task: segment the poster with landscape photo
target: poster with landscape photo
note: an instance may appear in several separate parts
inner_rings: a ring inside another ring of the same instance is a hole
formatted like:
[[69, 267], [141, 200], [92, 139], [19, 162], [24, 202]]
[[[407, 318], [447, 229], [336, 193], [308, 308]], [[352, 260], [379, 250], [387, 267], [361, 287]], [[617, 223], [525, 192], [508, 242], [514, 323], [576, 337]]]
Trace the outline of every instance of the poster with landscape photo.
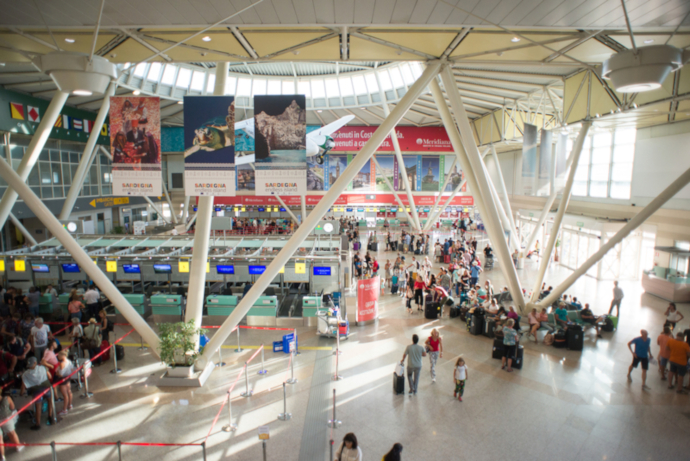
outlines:
[[404, 165], [401, 167], [399, 167], [399, 174], [398, 187], [397, 185], [399, 191], [405, 191], [405, 184], [402, 177], [403, 174], [406, 174], [408, 180], [412, 191], [417, 191], [418, 160], [418, 156], [414, 155], [403, 155], [403, 159]]
[[307, 191], [325, 191], [325, 178], [324, 174], [325, 168], [325, 161], [322, 165], [316, 162], [316, 156], [308, 158], [307, 163], [308, 168], [307, 171]]
[[307, 190], [306, 129], [306, 100], [304, 95], [256, 95], [254, 99], [255, 145], [256, 167], [256, 193], [261, 195], [282, 194], [304, 194]]
[[354, 191], [367, 192], [371, 191], [371, 170], [373, 162], [369, 159], [362, 168], [356, 175], [352, 183], [352, 190]]
[[421, 191], [427, 191], [438, 192], [441, 185], [440, 182], [440, 162], [438, 156], [422, 156], [421, 183]]
[[384, 191], [391, 192], [391, 190], [388, 186], [383, 178], [385, 176], [391, 185], [394, 185], [395, 179], [395, 157], [391, 155], [376, 155], [376, 159], [380, 167], [376, 171], [376, 182], [375, 191]]
[[325, 162], [327, 171], [326, 182], [326, 189], [328, 190], [336, 181], [345, 170], [347, 166], [347, 155], [340, 155], [328, 154]]

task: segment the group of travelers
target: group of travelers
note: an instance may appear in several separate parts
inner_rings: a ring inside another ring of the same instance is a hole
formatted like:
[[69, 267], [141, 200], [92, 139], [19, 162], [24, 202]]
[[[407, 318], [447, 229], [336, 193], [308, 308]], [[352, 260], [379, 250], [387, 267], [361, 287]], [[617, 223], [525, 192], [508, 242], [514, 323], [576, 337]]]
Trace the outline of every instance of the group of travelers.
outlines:
[[[333, 461], [362, 461], [362, 450], [355, 434], [350, 432], [346, 434], [334, 454], [335, 456]], [[382, 461], [402, 461], [402, 456], [403, 446], [399, 443], [395, 443], [390, 450], [383, 456]]]

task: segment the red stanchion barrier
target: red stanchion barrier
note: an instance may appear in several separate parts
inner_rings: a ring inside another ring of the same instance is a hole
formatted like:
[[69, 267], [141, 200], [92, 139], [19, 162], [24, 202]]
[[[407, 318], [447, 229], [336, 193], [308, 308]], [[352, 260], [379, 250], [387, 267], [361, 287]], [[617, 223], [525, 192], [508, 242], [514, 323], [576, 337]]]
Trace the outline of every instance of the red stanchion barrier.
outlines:
[[[202, 446], [202, 444], [190, 443], [186, 444], [176, 443], [157, 443], [135, 442], [120, 442], [119, 444], [123, 446], [143, 446], [166, 447]], [[72, 442], [55, 442], [54, 446], [114, 446], [118, 445], [118, 442], [86, 442], [82, 443]], [[13, 443], [4, 443], [4, 447], [16, 447], [23, 446], [27, 447], [36, 446], [52, 446], [54, 443], [21, 443], [17, 444]]]

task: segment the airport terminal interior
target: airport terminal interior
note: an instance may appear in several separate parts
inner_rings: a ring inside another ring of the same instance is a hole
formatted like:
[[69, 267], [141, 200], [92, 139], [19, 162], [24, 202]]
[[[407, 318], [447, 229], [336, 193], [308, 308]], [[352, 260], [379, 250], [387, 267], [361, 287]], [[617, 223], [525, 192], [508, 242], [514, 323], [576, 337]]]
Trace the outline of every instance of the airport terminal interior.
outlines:
[[369, 0], [0, 0], [0, 389], [0, 460], [284, 460], [303, 461], [494, 460], [498, 459], [635, 461], [688, 459], [690, 445], [690, 66], [690, 0]]

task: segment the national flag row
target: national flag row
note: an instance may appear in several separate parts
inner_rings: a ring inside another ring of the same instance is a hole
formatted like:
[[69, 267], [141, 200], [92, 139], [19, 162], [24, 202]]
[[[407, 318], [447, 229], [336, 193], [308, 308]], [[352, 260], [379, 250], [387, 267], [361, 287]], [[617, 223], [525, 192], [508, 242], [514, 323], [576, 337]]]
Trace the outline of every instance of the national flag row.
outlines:
[[[68, 130], [82, 131], [86, 133], [92, 133], [94, 126], [94, 121], [85, 119], [79, 119], [63, 114], [61, 114], [57, 119], [54, 125], [55, 128], [62, 128]], [[25, 120], [36, 123], [40, 122], [41, 116], [40, 109], [35, 106], [27, 105], [25, 110], [23, 103], [18, 103], [10, 102], [10, 110], [12, 119]], [[108, 124], [103, 124], [100, 131], [100, 135], [104, 136], [108, 136]]]

